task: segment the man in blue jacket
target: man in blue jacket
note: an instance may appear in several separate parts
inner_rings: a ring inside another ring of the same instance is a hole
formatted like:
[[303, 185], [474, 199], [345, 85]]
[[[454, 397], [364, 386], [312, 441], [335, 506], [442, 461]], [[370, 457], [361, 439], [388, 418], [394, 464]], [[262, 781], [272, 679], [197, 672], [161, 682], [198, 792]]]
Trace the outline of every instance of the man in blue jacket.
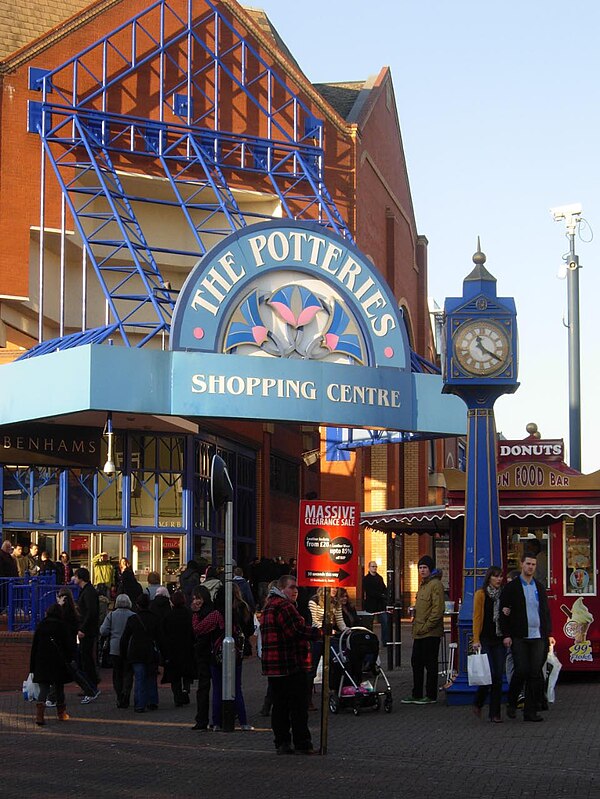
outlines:
[[542, 669], [547, 655], [549, 643], [554, 643], [551, 633], [551, 622], [545, 585], [534, 578], [536, 566], [536, 555], [524, 550], [521, 559], [521, 574], [504, 587], [500, 600], [500, 625], [504, 638], [504, 645], [512, 651], [514, 663], [514, 674], [509, 687], [507, 711], [508, 718], [515, 718], [518, 697], [525, 683], [524, 721], [541, 722], [544, 718], [537, 712], [543, 700], [543, 684]]

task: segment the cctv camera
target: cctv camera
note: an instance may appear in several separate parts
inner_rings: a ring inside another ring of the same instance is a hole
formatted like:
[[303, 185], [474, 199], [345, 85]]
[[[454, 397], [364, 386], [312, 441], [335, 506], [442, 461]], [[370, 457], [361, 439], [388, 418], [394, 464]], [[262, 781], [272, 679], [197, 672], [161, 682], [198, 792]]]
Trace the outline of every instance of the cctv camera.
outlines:
[[582, 212], [582, 205], [579, 203], [572, 204], [551, 208], [550, 211], [555, 221], [559, 221], [563, 219], [568, 219], [574, 216], [579, 216]]
[[116, 467], [114, 462], [110, 459], [108, 459], [105, 463], [103, 468], [103, 472], [107, 475], [112, 475], [116, 473]]

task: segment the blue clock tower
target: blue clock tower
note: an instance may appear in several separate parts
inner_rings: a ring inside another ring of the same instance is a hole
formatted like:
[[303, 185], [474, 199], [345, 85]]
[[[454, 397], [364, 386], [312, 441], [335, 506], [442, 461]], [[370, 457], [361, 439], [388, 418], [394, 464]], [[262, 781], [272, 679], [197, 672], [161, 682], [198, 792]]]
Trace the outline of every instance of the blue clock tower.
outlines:
[[478, 239], [478, 250], [473, 257], [475, 268], [463, 281], [463, 297], [447, 298], [445, 304], [445, 319], [444, 392], [459, 395], [467, 405], [467, 461], [465, 503], [465, 523], [462, 603], [458, 621], [459, 635], [459, 676], [447, 693], [448, 704], [463, 704], [472, 701], [472, 691], [466, 681], [466, 660], [472, 635], [473, 597], [490, 565], [502, 566], [502, 557], [496, 463], [496, 432], [493, 406], [498, 396], [517, 390], [517, 333], [515, 304], [513, 299], [496, 297], [496, 280], [485, 267], [486, 257], [481, 251]]

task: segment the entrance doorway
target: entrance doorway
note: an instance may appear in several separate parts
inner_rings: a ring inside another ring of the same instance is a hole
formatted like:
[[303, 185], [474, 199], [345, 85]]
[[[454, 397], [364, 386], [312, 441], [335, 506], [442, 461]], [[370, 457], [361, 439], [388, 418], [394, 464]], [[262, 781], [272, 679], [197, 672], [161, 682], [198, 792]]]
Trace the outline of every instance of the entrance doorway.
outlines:
[[94, 583], [94, 558], [104, 552], [108, 553], [108, 560], [113, 568], [114, 577], [112, 582], [114, 586], [118, 572], [119, 559], [123, 556], [123, 534], [110, 532], [100, 532], [96, 533], [69, 533], [69, 556], [74, 570], [81, 567], [87, 567]]

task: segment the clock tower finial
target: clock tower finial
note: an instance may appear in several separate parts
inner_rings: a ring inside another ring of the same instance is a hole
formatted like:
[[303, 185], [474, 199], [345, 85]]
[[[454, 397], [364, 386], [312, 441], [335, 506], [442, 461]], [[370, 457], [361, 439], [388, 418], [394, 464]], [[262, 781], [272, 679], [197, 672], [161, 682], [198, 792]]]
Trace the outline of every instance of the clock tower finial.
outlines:
[[483, 266], [486, 262], [486, 258], [485, 254], [481, 251], [480, 238], [478, 235], [477, 240], [477, 252], [473, 255], [472, 259], [475, 264]]

